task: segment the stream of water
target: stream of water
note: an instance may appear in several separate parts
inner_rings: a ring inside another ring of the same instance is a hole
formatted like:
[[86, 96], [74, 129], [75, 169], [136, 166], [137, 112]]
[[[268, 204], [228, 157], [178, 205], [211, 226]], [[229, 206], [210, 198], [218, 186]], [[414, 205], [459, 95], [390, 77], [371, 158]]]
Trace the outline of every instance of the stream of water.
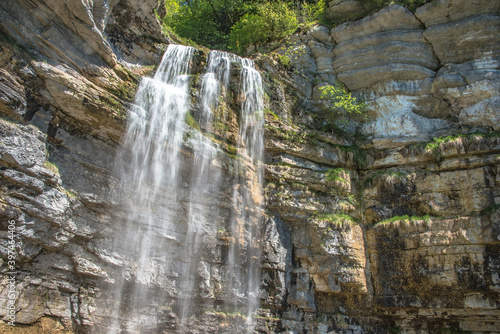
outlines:
[[[139, 332], [157, 320], [146, 311], [163, 298], [172, 297], [177, 298], [178, 331], [183, 333], [200, 300], [221, 300], [224, 309], [246, 313], [248, 327], [253, 327], [252, 316], [258, 306], [260, 249], [259, 245], [262, 214], [263, 99], [261, 78], [252, 61], [222, 51], [210, 51], [196, 98], [191, 91], [193, 77], [190, 73], [196, 50], [190, 47], [169, 45], [155, 75], [151, 78], [143, 78], [134, 101], [122, 147], [116, 161], [117, 171], [121, 177], [119, 198], [126, 208], [126, 228], [119, 233], [117, 248], [123, 251], [119, 261], [123, 268], [122, 277], [116, 279], [115, 299], [121, 300], [111, 315], [113, 322], [108, 333]], [[233, 181], [223, 180], [223, 171], [218, 159], [222, 151], [220, 143], [211, 140], [207, 134], [226, 119], [226, 109], [218, 107], [221, 101], [228, 98], [229, 85], [234, 67], [240, 75], [238, 82], [241, 109], [239, 113], [239, 132], [236, 145], [237, 154], [233, 163]], [[226, 228], [230, 238], [223, 277], [224, 285], [216, 296], [210, 262], [203, 258], [205, 238], [213, 231]], [[214, 221], [213, 195], [220, 191], [232, 193], [230, 216], [224, 223]], [[197, 129], [187, 125], [186, 120], [194, 117], [190, 110], [195, 110]], [[223, 184], [232, 184], [232, 189], [221, 189]], [[127, 325], [122, 321], [127, 316]], [[131, 312], [135, 318], [130, 320]]]

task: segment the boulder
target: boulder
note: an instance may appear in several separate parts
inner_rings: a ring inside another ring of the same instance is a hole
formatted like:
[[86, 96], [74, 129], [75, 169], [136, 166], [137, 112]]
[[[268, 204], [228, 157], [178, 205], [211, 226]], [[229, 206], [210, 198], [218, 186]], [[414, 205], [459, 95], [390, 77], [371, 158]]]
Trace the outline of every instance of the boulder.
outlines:
[[365, 8], [362, 2], [357, 0], [336, 0], [330, 2], [329, 7], [325, 11], [325, 18], [332, 20], [337, 20], [357, 18], [361, 16], [365, 12]]
[[310, 30], [310, 34], [321, 43], [330, 43], [332, 40], [329, 29], [327, 27], [321, 26], [315, 26]]

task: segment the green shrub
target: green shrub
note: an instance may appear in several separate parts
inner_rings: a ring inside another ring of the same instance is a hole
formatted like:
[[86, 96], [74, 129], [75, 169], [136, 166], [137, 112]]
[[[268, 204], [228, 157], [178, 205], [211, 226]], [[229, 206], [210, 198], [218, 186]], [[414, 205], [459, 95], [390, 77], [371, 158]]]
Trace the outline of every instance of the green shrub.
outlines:
[[[163, 19], [164, 25], [171, 28], [173, 32], [182, 38], [188, 38], [199, 44], [215, 49], [227, 49], [228, 41], [231, 28], [241, 17], [245, 11], [245, 0], [192, 0], [188, 1], [172, 0], [166, 0], [165, 3], [166, 14]], [[170, 29], [165, 28], [166, 32]]]
[[[434, 138], [430, 142], [425, 145], [424, 150], [428, 153], [433, 154], [438, 161], [441, 159], [442, 150], [450, 147], [454, 147], [458, 150], [463, 149], [465, 150], [477, 148], [478, 150], [481, 146], [482, 139], [489, 138], [500, 138], [500, 133], [496, 132], [489, 132], [485, 133], [478, 133], [460, 134], [445, 136]], [[492, 145], [496, 145], [495, 141]], [[489, 148], [486, 145], [485, 148]]]
[[327, 1], [325, 0], [320, 0], [315, 3], [308, 3], [304, 4], [304, 10], [307, 24], [308, 23], [323, 23], [325, 10], [327, 7]]
[[326, 180], [330, 182], [334, 182], [338, 181], [342, 183], [348, 183], [349, 181], [341, 177], [345, 174], [348, 174], [344, 169], [340, 168], [335, 168], [337, 169], [329, 169], [326, 174]]
[[255, 13], [244, 15], [232, 28], [229, 39], [230, 48], [238, 53], [243, 54], [249, 45], [259, 45], [282, 38], [293, 33], [298, 28], [298, 21], [295, 12], [290, 9], [285, 3], [277, 2], [265, 3], [257, 7]]
[[331, 122], [340, 122], [341, 131], [352, 121], [366, 121], [368, 111], [367, 106], [364, 102], [355, 100], [357, 99], [351, 95], [343, 85], [337, 84], [335, 85], [327, 85], [319, 88], [322, 90], [321, 97], [323, 99], [330, 99], [332, 103], [331, 112], [326, 118]]
[[278, 63], [282, 66], [286, 68], [291, 68], [291, 59], [289, 55], [285, 54], [277, 54]]

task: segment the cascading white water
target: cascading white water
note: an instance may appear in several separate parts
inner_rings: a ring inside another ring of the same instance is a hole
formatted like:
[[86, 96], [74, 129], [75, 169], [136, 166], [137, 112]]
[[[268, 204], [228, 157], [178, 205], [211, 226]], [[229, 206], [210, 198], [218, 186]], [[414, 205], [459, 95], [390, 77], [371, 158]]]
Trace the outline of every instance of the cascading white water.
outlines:
[[242, 159], [239, 169], [235, 175], [233, 193], [233, 205], [235, 209], [231, 221], [231, 233], [235, 238], [235, 242], [231, 243], [228, 256], [229, 276], [229, 286], [232, 295], [239, 303], [246, 300], [246, 308], [247, 323], [249, 327], [253, 326], [253, 313], [258, 307], [258, 293], [260, 281], [259, 269], [260, 259], [260, 243], [261, 239], [260, 230], [262, 216], [263, 196], [262, 192], [263, 176], [263, 170], [262, 163], [264, 147], [263, 136], [263, 93], [262, 80], [252, 61], [248, 59], [241, 59], [242, 70], [240, 83], [243, 96], [240, 124], [240, 139], [238, 143], [238, 152]]
[[[194, 305], [194, 300], [221, 298], [213, 295], [210, 278], [200, 283], [200, 268], [204, 270], [210, 265], [201, 253], [205, 236], [215, 229], [212, 194], [218, 193], [222, 174], [220, 165], [215, 163], [222, 150], [203, 133], [213, 129], [213, 124], [224, 119], [226, 115], [216, 112], [219, 102], [229, 87], [231, 63], [238, 63], [241, 67], [240, 94], [242, 98], [237, 166], [233, 186], [232, 218], [226, 223], [234, 241], [230, 245], [226, 272], [230, 272], [227, 283], [226, 303], [232, 308], [234, 303], [228, 301], [237, 294], [236, 307], [245, 307], [249, 319], [258, 306], [257, 292], [259, 287], [259, 230], [262, 206], [262, 162], [263, 142], [262, 81], [251, 60], [220, 51], [211, 51], [201, 83], [197, 107], [190, 104], [189, 85], [189, 69], [195, 50], [189, 47], [169, 45], [154, 78], [143, 78], [130, 117], [123, 145], [117, 160], [122, 182], [119, 195], [127, 207], [127, 227], [117, 239], [120, 247], [129, 256], [123, 256], [125, 266], [123, 278], [117, 280], [117, 298], [122, 301], [111, 316], [115, 320], [108, 333], [116, 333], [124, 331], [141, 332], [142, 324], [155, 319], [140, 317], [141, 309], [155, 308], [161, 303], [159, 293], [174, 287], [168, 297], [177, 296], [180, 326], [178, 330], [182, 332], [187, 319], [198, 305]], [[190, 108], [199, 110], [197, 120], [201, 131], [187, 127], [186, 122]], [[138, 318], [124, 326], [119, 318], [130, 317], [131, 313]], [[170, 271], [177, 271], [172, 282], [165, 278]], [[164, 247], [169, 243], [183, 243], [179, 246]], [[181, 157], [187, 149], [191, 158]], [[186, 177], [181, 171], [190, 170]], [[186, 167], [186, 161], [193, 165]], [[150, 305], [155, 300], [158, 305]]]
[[[208, 125], [212, 121], [218, 121], [218, 119], [213, 119], [215, 116], [215, 111], [219, 103], [219, 98], [224, 97], [229, 85], [231, 62], [235, 62], [240, 58], [232, 54], [215, 50], [210, 52], [205, 73], [203, 76], [200, 92], [200, 106], [202, 109], [203, 113], [201, 122]], [[218, 116], [223, 119], [227, 116], [223, 114]]]
[[[216, 190], [220, 176], [220, 169], [211, 167], [211, 162], [216, 157], [216, 152], [202, 140], [193, 140], [194, 145], [201, 145], [193, 148], [194, 158], [192, 168], [191, 191], [188, 215], [188, 229], [184, 249], [186, 262], [181, 279], [180, 290], [180, 315], [181, 329], [185, 326], [185, 322], [191, 311], [196, 289], [195, 285], [197, 272], [200, 265], [200, 248], [203, 234], [207, 232], [203, 225], [211, 224], [207, 220], [208, 213], [206, 199], [199, 195], [211, 196], [205, 192], [212, 185], [211, 190]], [[210, 130], [216, 117], [216, 110], [219, 103], [219, 99], [227, 89], [229, 83], [231, 55], [220, 51], [210, 51], [207, 64], [202, 80], [198, 101], [200, 112], [198, 123], [201, 129]], [[204, 298], [212, 298], [215, 296], [205, 295]], [[199, 132], [194, 135], [202, 136]]]
[[[118, 278], [116, 295], [121, 302], [113, 315], [115, 322], [110, 328], [109, 333], [118, 333], [123, 326], [119, 321], [123, 308], [140, 308], [144, 301], [149, 300], [151, 291], [146, 287], [157, 279], [154, 267], [159, 265], [155, 259], [163, 254], [156, 254], [157, 243], [162, 241], [157, 235], [169, 230], [175, 230], [174, 223], [169, 215], [163, 215], [155, 206], [162, 192], [168, 189], [173, 201], [177, 201], [178, 175], [180, 167], [179, 150], [182, 144], [185, 127], [185, 119], [188, 108], [189, 78], [187, 74], [195, 49], [187, 47], [170, 45], [166, 51], [159, 67], [153, 78], [143, 78], [135, 98], [135, 102], [130, 111], [130, 116], [123, 144], [117, 159], [116, 165], [121, 175], [121, 185], [118, 197], [126, 202], [126, 229], [117, 239], [118, 247], [131, 254], [126, 261], [128, 265], [121, 279]], [[136, 320], [133, 326], [140, 327], [140, 320]], [[128, 286], [135, 276], [135, 281], [130, 289]], [[138, 330], [138, 328], [125, 328], [129, 330]]]

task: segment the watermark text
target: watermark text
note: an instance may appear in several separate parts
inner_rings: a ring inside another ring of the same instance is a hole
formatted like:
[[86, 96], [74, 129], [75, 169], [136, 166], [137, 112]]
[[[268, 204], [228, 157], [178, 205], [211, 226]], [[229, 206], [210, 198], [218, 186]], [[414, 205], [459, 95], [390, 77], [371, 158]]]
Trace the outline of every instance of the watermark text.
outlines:
[[16, 247], [16, 224], [15, 220], [10, 220], [8, 223], [7, 250], [8, 250], [7, 257], [7, 294], [6, 311], [6, 315], [3, 321], [7, 321], [10, 326], [15, 326], [16, 314], [16, 308], [15, 306], [17, 293], [16, 278], [17, 273], [15, 267], [16, 269], [16, 260], [17, 256]]

